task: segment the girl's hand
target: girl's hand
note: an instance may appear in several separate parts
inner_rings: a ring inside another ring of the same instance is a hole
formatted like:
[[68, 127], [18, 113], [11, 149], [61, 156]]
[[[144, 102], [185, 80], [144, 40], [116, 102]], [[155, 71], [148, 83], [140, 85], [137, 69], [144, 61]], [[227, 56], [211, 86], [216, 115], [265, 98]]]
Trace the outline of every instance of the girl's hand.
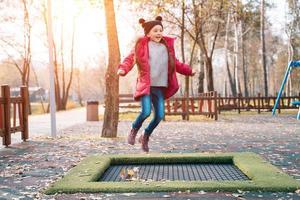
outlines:
[[125, 76], [125, 71], [121, 69], [118, 69], [117, 74], [120, 76]]
[[194, 76], [196, 74], [196, 70], [192, 69], [192, 73], [191, 76]]

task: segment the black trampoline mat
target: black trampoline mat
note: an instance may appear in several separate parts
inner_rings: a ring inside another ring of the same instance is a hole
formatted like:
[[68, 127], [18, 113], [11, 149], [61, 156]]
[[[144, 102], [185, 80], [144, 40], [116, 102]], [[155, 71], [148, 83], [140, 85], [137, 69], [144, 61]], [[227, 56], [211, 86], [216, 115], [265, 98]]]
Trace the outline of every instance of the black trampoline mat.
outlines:
[[144, 180], [163, 181], [167, 180], [172, 181], [201, 181], [214, 180], [218, 181], [229, 180], [249, 180], [249, 178], [239, 169], [233, 164], [206, 164], [197, 163], [193, 164], [148, 164], [140, 165], [136, 164], [124, 165], [111, 165], [105, 172], [101, 177], [99, 181], [112, 182], [120, 182], [125, 181], [132, 178], [136, 178]]

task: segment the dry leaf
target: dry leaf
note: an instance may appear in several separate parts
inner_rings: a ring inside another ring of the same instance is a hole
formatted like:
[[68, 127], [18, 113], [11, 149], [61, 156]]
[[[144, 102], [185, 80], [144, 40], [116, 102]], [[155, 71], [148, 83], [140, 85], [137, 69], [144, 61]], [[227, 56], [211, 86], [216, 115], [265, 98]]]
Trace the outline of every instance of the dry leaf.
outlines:
[[134, 170], [130, 169], [129, 170], [128, 168], [127, 173], [129, 177], [133, 177], [135, 174]]

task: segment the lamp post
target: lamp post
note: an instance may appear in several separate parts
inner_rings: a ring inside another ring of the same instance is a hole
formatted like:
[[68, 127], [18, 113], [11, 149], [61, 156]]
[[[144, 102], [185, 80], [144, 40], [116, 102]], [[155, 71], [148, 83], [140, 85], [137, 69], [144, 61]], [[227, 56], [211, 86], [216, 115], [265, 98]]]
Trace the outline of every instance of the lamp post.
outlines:
[[47, 36], [48, 34], [49, 55], [49, 61], [50, 87], [50, 106], [51, 124], [51, 135], [53, 138], [56, 137], [56, 111], [55, 96], [54, 79], [54, 75], [53, 56], [53, 40], [52, 21], [51, 2], [51, 0], [47, 0], [48, 10], [47, 14], [48, 16], [47, 21], [48, 27], [48, 31]]

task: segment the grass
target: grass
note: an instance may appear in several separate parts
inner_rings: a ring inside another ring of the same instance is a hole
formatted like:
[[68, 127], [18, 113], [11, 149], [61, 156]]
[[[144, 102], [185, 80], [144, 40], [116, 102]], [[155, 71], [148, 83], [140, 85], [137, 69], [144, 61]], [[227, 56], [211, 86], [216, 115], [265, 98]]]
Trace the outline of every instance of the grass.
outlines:
[[[33, 102], [32, 104], [31, 102], [31, 107], [32, 115], [44, 114], [44, 111], [41, 103], [37, 102]], [[72, 101], [68, 101], [67, 106], [67, 110], [70, 110], [71, 109], [80, 107], [80, 104], [76, 102]], [[44, 102], [44, 108], [47, 112], [48, 103], [46, 102]]]
[[[35, 103], [31, 103], [31, 109], [32, 115], [43, 114], [44, 114], [44, 113], [41, 103], [33, 102]], [[44, 107], [46, 111], [47, 109], [48, 103], [44, 103]]]
[[[134, 112], [125, 112], [119, 113], [119, 120], [122, 121], [134, 121], [138, 115], [140, 113], [136, 111]], [[190, 121], [213, 121], [215, 120], [205, 117], [207, 116], [199, 115], [190, 115]], [[182, 121], [182, 116], [180, 115], [169, 115], [165, 116], [166, 121]], [[146, 122], [150, 122], [151, 121], [153, 117], [153, 112], [150, 117], [146, 119]], [[99, 115], [99, 120], [103, 120], [104, 116], [103, 115]]]
[[[225, 116], [232, 116], [245, 115], [252, 116], [257, 115], [268, 116], [272, 116], [272, 112], [261, 111], [260, 115], [255, 111], [243, 111], [243, 109], [239, 115], [237, 111], [223, 111], [218, 115]], [[131, 111], [121, 112], [119, 114], [119, 120], [122, 121], [134, 121], [138, 115], [139, 113], [139, 109], [135, 109]], [[214, 122], [215, 120], [202, 115], [190, 115], [190, 120], [188, 121], [209, 121]], [[278, 115], [297, 115], [298, 111], [298, 109], [287, 109], [285, 110], [281, 110], [281, 113]], [[182, 121], [182, 116], [180, 115], [166, 115], [166, 121]], [[153, 116], [153, 112], [151, 115], [146, 121], [150, 121]], [[99, 115], [99, 120], [103, 120], [104, 115]]]
[[[242, 109], [240, 114], [238, 114], [238, 111], [233, 110], [231, 111], [221, 111], [221, 114], [219, 115], [251, 115], [249, 116], [258, 115], [263, 115], [272, 116], [272, 111], [263, 110], [262, 109], [260, 114], [258, 114], [257, 110], [251, 110], [249, 111], [243, 110]], [[294, 108], [296, 109], [281, 109], [281, 113], [278, 114], [278, 110], [277, 109], [276, 114], [281, 115], [292, 115], [297, 114], [298, 110], [298, 108]]]
[[[160, 192], [183, 191], [198, 191], [202, 190], [207, 191], [223, 191], [234, 192], [238, 190], [249, 191], [287, 192], [293, 192], [300, 188], [300, 182], [292, 178], [264, 160], [256, 154], [247, 152], [245, 153], [202, 153], [180, 154], [144, 154], [122, 155], [115, 155], [101, 156], [97, 155], [91, 156], [83, 160], [75, 167], [70, 170], [66, 176], [65, 176], [45, 191], [46, 194], [67, 193], [75, 193], [82, 192], [86, 193], [105, 192], [113, 193], [114, 192]], [[232, 163], [250, 178], [250, 180], [242, 181], [153, 181], [149, 182], [140, 180], [124, 182], [99, 182], [100, 177], [110, 165], [118, 164], [161, 163], [192, 163]]]

